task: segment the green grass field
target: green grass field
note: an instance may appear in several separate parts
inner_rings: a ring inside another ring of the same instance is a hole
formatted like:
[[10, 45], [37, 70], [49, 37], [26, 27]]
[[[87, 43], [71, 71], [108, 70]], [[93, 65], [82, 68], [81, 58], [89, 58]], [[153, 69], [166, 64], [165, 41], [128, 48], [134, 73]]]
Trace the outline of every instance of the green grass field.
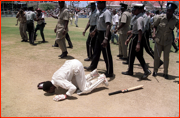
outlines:
[[[85, 66], [89, 66], [91, 62], [85, 62], [84, 59], [87, 58], [86, 46], [86, 42], [89, 31], [87, 31], [86, 36], [82, 35], [88, 21], [88, 19], [79, 18], [78, 25], [79, 25], [78, 29], [74, 24], [69, 26], [69, 34], [74, 47], [71, 49], [68, 48], [68, 57], [62, 59], [57, 56], [61, 54], [59, 47], [52, 47], [55, 41], [56, 34], [53, 32], [58, 19], [48, 18], [45, 19], [47, 24], [44, 29], [45, 39], [48, 43], [41, 43], [42, 40], [39, 31], [37, 31], [38, 35], [35, 42], [36, 46], [29, 45], [29, 42], [21, 42], [21, 37], [19, 31], [19, 26], [15, 26], [16, 22], [16, 18], [9, 17], [7, 18], [2, 17], [1, 20], [1, 111], [2, 117], [179, 117], [179, 62], [179, 53], [170, 52], [169, 72], [170, 78], [169, 80], [164, 79], [163, 74], [163, 66], [159, 67], [158, 74], [156, 78], [150, 75], [147, 80], [139, 80], [144, 72], [137, 59], [135, 59], [134, 68], [134, 75], [130, 76], [124, 75], [120, 73], [128, 70], [128, 66], [121, 63], [124, 62], [117, 57], [118, 52], [118, 45], [111, 44], [111, 50], [113, 61], [114, 76], [111, 78], [107, 78], [109, 82], [109, 86], [107, 87], [101, 85], [89, 94], [80, 96], [73, 94], [72, 98], [60, 102], [56, 102], [51, 99], [57, 94], [65, 94], [66, 90], [62, 89], [57, 90], [56, 93], [51, 95], [37, 89], [37, 84], [40, 82], [51, 80], [53, 73], [63, 65], [66, 60], [71, 59], [78, 59]], [[108, 93], [123, 89], [132, 87], [139, 85], [144, 85], [144, 88], [133, 92], [119, 94], [109, 97]], [[150, 69], [153, 73], [154, 61], [144, 50], [144, 58]], [[102, 56], [97, 68], [99, 73], [103, 73], [107, 70]], [[154, 49], [154, 43], [150, 42], [152, 49]], [[85, 75], [90, 72], [85, 71]], [[163, 53], [160, 58], [163, 59]], [[173, 46], [171, 51], [174, 51]]]

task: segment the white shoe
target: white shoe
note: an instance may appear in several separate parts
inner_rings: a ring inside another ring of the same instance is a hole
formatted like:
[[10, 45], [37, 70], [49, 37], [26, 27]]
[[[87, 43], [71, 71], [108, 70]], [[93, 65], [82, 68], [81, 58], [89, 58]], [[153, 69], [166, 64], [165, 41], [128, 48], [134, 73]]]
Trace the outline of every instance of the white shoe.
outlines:
[[94, 70], [90, 73], [91, 75], [91, 77], [95, 78], [99, 76], [99, 74], [96, 68], [95, 70]]
[[107, 80], [105, 75], [103, 74], [102, 74], [97, 78], [100, 79], [104, 79], [103, 84], [106, 86], [110, 85], [108, 84], [108, 80]]
[[90, 81], [91, 80], [99, 76], [99, 74], [96, 68], [95, 70], [94, 70], [89, 74], [86, 75], [86, 80]]

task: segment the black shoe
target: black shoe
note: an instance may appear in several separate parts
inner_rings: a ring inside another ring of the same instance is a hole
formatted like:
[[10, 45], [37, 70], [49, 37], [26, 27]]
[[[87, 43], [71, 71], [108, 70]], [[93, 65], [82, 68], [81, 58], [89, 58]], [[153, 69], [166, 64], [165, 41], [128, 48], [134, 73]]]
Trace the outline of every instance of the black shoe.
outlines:
[[129, 62], [127, 61], [125, 62], [121, 62], [124, 64], [129, 64]]
[[123, 57], [123, 55], [117, 55], [117, 57]]
[[73, 48], [73, 46], [68, 46], [70, 47], [66, 47], [69, 48]]
[[76, 27], [78, 27], [77, 25]]
[[21, 42], [27, 42], [27, 40], [21, 40]]
[[83, 60], [85, 61], [91, 61], [91, 58], [87, 58], [85, 59]]
[[64, 52], [60, 55], [58, 56], [62, 58], [67, 57], [68, 52], [66, 52], [68, 51]]
[[123, 60], [127, 60], [127, 58], [120, 57], [119, 59]]
[[160, 60], [160, 63], [158, 69], [163, 63], [163, 61]]
[[106, 77], [113, 77], [114, 74], [112, 73], [113, 74], [109, 74], [105, 73]]
[[45, 43], [47, 41], [41, 41], [41, 43]]
[[133, 75], [133, 72], [127, 71], [126, 72], [122, 72], [123, 75]]
[[143, 76], [142, 75], [141, 79], [146, 79], [151, 73], [150, 69], [149, 71], [148, 69], [147, 72], [145, 72]]
[[52, 45], [52, 47], [59, 47], [56, 45]]
[[156, 77], [157, 76], [157, 72], [153, 72], [152, 76]]
[[163, 74], [163, 76], [165, 79], [169, 79], [169, 78], [168, 74]]
[[84, 69], [86, 69], [88, 71], [92, 71], [96, 68], [92, 68], [91, 66], [87, 67], [84, 67]]

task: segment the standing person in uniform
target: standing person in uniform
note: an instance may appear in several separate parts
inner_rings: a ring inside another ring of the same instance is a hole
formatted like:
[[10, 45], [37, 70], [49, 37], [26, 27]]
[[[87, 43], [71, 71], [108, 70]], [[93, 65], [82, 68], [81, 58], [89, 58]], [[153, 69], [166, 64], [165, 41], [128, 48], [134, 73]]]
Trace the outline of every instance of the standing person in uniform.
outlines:
[[21, 21], [20, 22], [19, 29], [22, 40], [21, 42], [27, 42], [28, 38], [26, 33], [27, 27], [25, 13], [25, 11], [23, 11], [22, 7], [17, 14], [16, 17], [17, 18]]
[[[73, 48], [73, 44], [72, 43], [69, 35], [67, 31], [66, 35], [66, 39], [68, 43], [69, 47], [66, 48]], [[55, 16], [52, 14], [50, 14], [53, 18], [58, 19], [58, 17], [59, 13], [57, 16]], [[58, 43], [57, 45], [56, 40], [53, 46], [52, 44], [52, 47], [58, 47]], [[69, 16], [70, 16], [70, 15], [69, 14]], [[55, 33], [56, 33], [56, 32], [55, 31]]]
[[43, 11], [39, 8], [36, 10], [37, 12], [36, 16], [37, 20], [37, 24], [35, 30], [35, 34], [34, 38], [35, 36], [34, 40], [36, 40], [36, 36], [38, 36], [36, 34], [37, 30], [40, 30], [40, 33], [43, 40], [42, 43], [45, 43], [44, 33], [43, 32], [45, 25], [44, 13], [41, 12]]
[[121, 16], [119, 20], [119, 27], [115, 30], [115, 34], [118, 30], [119, 32], [119, 55], [117, 55], [120, 59], [125, 60], [127, 60], [127, 45], [125, 45], [125, 42], [128, 37], [127, 33], [129, 30], [131, 18], [131, 14], [127, 11], [127, 6], [129, 5], [122, 3], [119, 4], [121, 5], [120, 8], [122, 13]]
[[50, 15], [53, 17], [59, 20], [58, 21], [58, 22], [55, 29], [54, 30], [55, 34], [56, 32], [56, 40], [55, 40], [56, 42], [59, 46], [62, 52], [62, 54], [58, 56], [62, 58], [67, 57], [68, 52], [67, 51], [65, 39], [66, 34], [68, 31], [69, 14], [68, 10], [65, 5], [65, 1], [60, 1], [58, 2], [60, 7], [59, 14], [60, 15], [56, 16]]
[[[143, 34], [144, 40], [142, 41], [143, 45], [143, 47], [144, 47], [146, 52], [154, 59], [154, 52], [150, 46], [149, 37], [150, 31], [149, 33], [150, 29], [149, 31], [150, 25], [150, 20], [148, 16], [146, 15], [145, 10], [146, 9], [143, 5], [142, 11], [144, 20], [144, 29], [145, 27], [144, 31], [145, 30]], [[164, 63], [162, 62], [164, 61], [160, 60], [159, 67], [158, 68]]]
[[25, 15], [26, 16], [27, 24], [27, 30], [29, 34], [29, 40], [30, 44], [35, 45], [34, 42], [34, 19], [36, 22], [36, 16], [34, 12], [33, 11], [33, 7], [29, 7], [28, 10]]
[[[132, 37], [132, 40], [130, 46], [131, 46], [130, 49], [129, 59], [129, 63], [128, 67], [129, 67], [127, 72], [122, 72], [122, 74], [127, 75], [133, 75], [133, 67], [135, 59], [136, 56], [139, 61], [144, 71], [144, 75], [140, 78], [142, 79], [146, 79], [151, 73], [151, 72], [148, 68], [148, 67], [145, 62], [143, 55], [143, 46], [142, 42], [143, 40], [144, 24], [144, 20], [142, 16], [141, 10], [143, 6], [143, 4], [134, 4], [133, 8], [134, 12], [134, 15], [136, 15], [133, 21], [133, 25], [132, 34], [130, 37]], [[128, 41], [130, 40], [126, 41], [126, 43], [130, 42]], [[129, 37], [128, 39], [130, 39]]]
[[110, 31], [111, 27], [111, 23], [112, 17], [110, 12], [107, 8], [106, 10], [106, 1], [97, 1], [97, 5], [99, 12], [97, 24], [97, 28], [93, 31], [92, 31], [90, 35], [93, 37], [94, 35], [95, 37], [95, 33], [98, 32], [98, 35], [96, 40], [95, 49], [93, 56], [93, 58], [90, 66], [88, 67], [84, 67], [87, 71], [93, 70], [98, 67], [97, 66], [100, 58], [101, 50], [103, 54], [103, 55], [106, 65], [106, 74], [105, 72], [106, 77], [113, 77], [113, 62], [111, 52], [109, 41], [110, 41], [111, 35]]
[[114, 37], [116, 40], [118, 45], [118, 34], [117, 34], [114, 32], [117, 28], [119, 21], [119, 17], [115, 9], [113, 11], [112, 21], [112, 25], [113, 25], [111, 28], [111, 43], [114, 43]]
[[78, 11], [75, 11], [75, 24], [77, 28], [78, 26]]
[[164, 51], [164, 72], [163, 76], [167, 79], [169, 78], [168, 73], [169, 59], [169, 55], [171, 47], [173, 41], [173, 37], [172, 32], [176, 26], [178, 30], [179, 28], [179, 21], [173, 14], [175, 10], [177, 7], [177, 5], [173, 3], [168, 2], [167, 5], [167, 9], [166, 14], [159, 15], [155, 21], [154, 20], [153, 37], [154, 41], [155, 39], [154, 60], [154, 69], [153, 76], [157, 76], [158, 68], [159, 63], [161, 55], [161, 52]]
[[[53, 99], [53, 100], [58, 101], [63, 100], [72, 96], [75, 91], [76, 91], [78, 87], [79, 89], [77, 92], [78, 95], [90, 93], [90, 92], [101, 84], [103, 84], [106, 86], [108, 86], [108, 81], [105, 76], [104, 74], [99, 75], [97, 71], [97, 70], [92, 71], [90, 74], [86, 75], [85, 74], [83, 66], [81, 62], [76, 59], [72, 59], [74, 60], [67, 60], [62, 67], [57, 70], [52, 77], [52, 80], [50, 81], [42, 82], [37, 85], [38, 89], [42, 89], [48, 93], [54, 93], [56, 88], [60, 87], [65, 89], [69, 91], [66, 92], [66, 94], [56, 95]], [[98, 79], [95, 79], [96, 78]]]
[[93, 54], [95, 47], [95, 43], [97, 35], [97, 32], [93, 38], [90, 36], [90, 33], [96, 28], [97, 20], [97, 16], [98, 16], [97, 12], [98, 12], [96, 8], [95, 2], [94, 1], [89, 3], [91, 8], [91, 13], [89, 17], [89, 20], [85, 29], [83, 33], [83, 36], [85, 36], [86, 31], [90, 26], [90, 32], [88, 38], [86, 42], [87, 54], [88, 58], [84, 59], [84, 61], [88, 61], [92, 60]]

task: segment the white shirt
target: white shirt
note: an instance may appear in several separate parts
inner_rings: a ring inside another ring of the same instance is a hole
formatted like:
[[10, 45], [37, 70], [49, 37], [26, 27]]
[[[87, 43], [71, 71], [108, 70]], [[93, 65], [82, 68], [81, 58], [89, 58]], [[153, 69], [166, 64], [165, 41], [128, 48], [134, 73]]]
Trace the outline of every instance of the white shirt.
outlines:
[[[36, 22], [38, 23], [36, 24], [40, 24], [39, 25], [45, 22], [45, 20], [40, 20]], [[38, 15], [38, 18], [44, 18], [44, 13], [41, 13], [39, 17]]]
[[117, 25], [115, 24], [119, 22], [119, 19], [117, 18], [119, 18], [117, 14], [116, 14], [112, 16], [112, 24], [115, 25]]
[[68, 60], [56, 71], [52, 77], [52, 80], [51, 81], [53, 85], [57, 88], [60, 87], [65, 89], [68, 90], [66, 93], [68, 96], [72, 96], [72, 95], [76, 90], [77, 89], [76, 86], [82, 91], [86, 88], [85, 87], [86, 82], [84, 70], [82, 63], [76, 59], [72, 59], [74, 60]]
[[27, 22], [28, 21], [34, 21], [34, 20], [36, 17], [35, 13], [32, 11], [27, 11], [25, 14]]

